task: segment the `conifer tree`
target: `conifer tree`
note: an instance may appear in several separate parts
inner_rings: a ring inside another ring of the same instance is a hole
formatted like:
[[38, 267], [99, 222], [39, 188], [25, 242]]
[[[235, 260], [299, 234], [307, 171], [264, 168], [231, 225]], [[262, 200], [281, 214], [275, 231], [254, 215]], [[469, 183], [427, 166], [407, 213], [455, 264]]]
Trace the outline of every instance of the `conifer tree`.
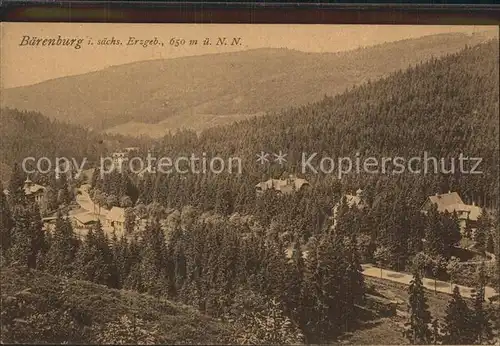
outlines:
[[494, 239], [492, 232], [489, 232], [487, 238], [487, 240], [485, 250], [490, 253], [494, 253], [495, 250]]
[[122, 288], [129, 273], [132, 262], [130, 257], [129, 248], [129, 244], [124, 234], [117, 240], [112, 242], [113, 246], [113, 261], [114, 269], [116, 272], [115, 280], [116, 288]]
[[477, 221], [477, 227], [474, 233], [474, 240], [476, 243], [476, 248], [481, 251], [485, 251], [488, 240], [488, 236], [490, 232], [491, 222], [488, 215], [485, 212], [481, 215], [480, 215]]
[[312, 343], [317, 342], [320, 337], [320, 324], [322, 316], [325, 316], [325, 308], [321, 301], [322, 295], [321, 279], [319, 269], [318, 240], [314, 237], [310, 237], [308, 244], [308, 254], [306, 260], [306, 270], [304, 284], [304, 307], [301, 316], [301, 322], [300, 324], [304, 331], [308, 343]]
[[0, 249], [2, 256], [6, 256], [6, 252], [9, 248], [11, 244], [12, 238], [12, 231], [13, 221], [11, 217], [11, 213], [9, 204], [6, 197], [4, 193], [3, 185], [0, 181]]
[[85, 280], [93, 282], [97, 282], [96, 277], [97, 277], [96, 272], [97, 272], [96, 265], [97, 249], [96, 245], [96, 241], [93, 229], [89, 229], [85, 237], [83, 242], [80, 246], [76, 255], [75, 260], [75, 270], [73, 276], [81, 280]]
[[96, 279], [99, 284], [109, 285], [113, 281], [114, 277], [112, 272], [113, 268], [112, 259], [113, 259], [112, 250], [110, 243], [109, 237], [105, 234], [99, 219], [95, 227], [96, 249], [97, 256], [96, 261], [97, 275]]
[[415, 271], [413, 278], [408, 289], [409, 295], [408, 310], [409, 308], [409, 320], [406, 324], [406, 329], [404, 333], [411, 344], [429, 344], [431, 339], [431, 331], [428, 326], [431, 322], [431, 316], [425, 295], [423, 286], [419, 271]]
[[439, 320], [436, 318], [434, 318], [432, 322], [432, 344], [437, 345], [441, 340], [442, 339], [440, 333], [439, 324]]
[[470, 344], [474, 342], [474, 336], [471, 332], [471, 312], [461, 295], [458, 286], [455, 286], [453, 292], [452, 298], [450, 300], [446, 309], [446, 315], [444, 319], [444, 332], [443, 343], [451, 345]]
[[164, 236], [158, 223], [156, 222], [147, 225], [144, 234], [143, 240], [141, 243], [141, 262], [140, 266], [141, 278], [141, 282], [145, 291], [151, 294], [158, 295], [166, 293], [167, 285], [164, 260], [166, 250]]
[[441, 340], [441, 335], [439, 332], [439, 320], [436, 318], [435, 317], [432, 321], [432, 344], [435, 345], [439, 344], [439, 343]]
[[353, 234], [347, 243], [345, 249], [345, 253], [347, 264], [344, 275], [344, 279], [340, 282], [344, 296], [346, 307], [343, 316], [346, 326], [350, 326], [356, 319], [356, 305], [362, 303], [364, 297], [365, 289], [364, 279], [357, 249], [357, 238], [355, 234]]
[[472, 326], [471, 330], [475, 335], [475, 341], [480, 344], [489, 341], [492, 337], [492, 330], [489, 318], [489, 315], [484, 306], [485, 298], [485, 288], [487, 281], [486, 271], [484, 261], [478, 269], [477, 274], [477, 284], [473, 297]]
[[127, 261], [127, 265], [129, 268], [127, 275], [124, 279], [124, 284], [123, 284], [126, 289], [132, 289], [141, 292], [143, 291], [141, 279], [141, 274], [140, 270], [141, 262], [141, 245], [138, 240], [136, 235], [131, 241], [129, 245], [127, 253], [129, 261]]
[[266, 241], [264, 262], [262, 268], [262, 273], [264, 281], [263, 293], [271, 297], [277, 298], [281, 301], [283, 293], [285, 289], [285, 282], [282, 274], [286, 271], [287, 265], [287, 260], [283, 244], [277, 239], [275, 240], [270, 240]]
[[37, 203], [33, 202], [28, 204], [30, 218], [29, 233], [28, 235], [30, 240], [30, 252], [28, 258], [28, 266], [31, 268], [36, 268], [38, 264], [38, 260], [41, 252], [46, 250], [47, 244], [46, 246], [45, 232], [43, 229], [43, 223], [41, 217], [40, 211]]
[[10, 235], [11, 245], [8, 252], [7, 257], [10, 261], [16, 262], [22, 266], [27, 266], [31, 268], [35, 268], [41, 251], [45, 248], [45, 240], [42, 221], [41, 220], [40, 212], [36, 203], [27, 199], [14, 206], [12, 216], [13, 222]]
[[425, 242], [424, 251], [430, 254], [435, 255], [443, 254], [445, 249], [444, 242], [442, 238], [444, 233], [443, 228], [441, 215], [437, 212], [437, 207], [433, 205], [429, 211], [428, 210], [425, 226]]
[[303, 310], [304, 278], [305, 264], [300, 242], [296, 241], [293, 246], [291, 257], [289, 261], [286, 273], [285, 311], [292, 319], [294, 321], [300, 322], [300, 315]]
[[46, 264], [48, 269], [52, 274], [66, 276], [70, 276], [73, 271], [73, 264], [78, 248], [78, 241], [75, 236], [68, 214], [64, 215], [58, 210], [54, 232], [52, 239], [50, 248], [48, 251]]
[[86, 235], [84, 240], [78, 250], [75, 260], [75, 270], [74, 275], [82, 280], [86, 280], [112, 287], [116, 287], [112, 270], [113, 266], [112, 259], [111, 250], [109, 246], [109, 242], [102, 229], [99, 221], [94, 229], [90, 229]]
[[13, 226], [11, 232], [12, 237], [11, 238], [12, 241], [7, 256], [8, 261], [12, 263], [17, 263], [18, 265], [28, 267], [29, 265], [29, 259], [31, 252], [31, 240], [30, 236], [31, 216], [29, 210], [25, 204], [15, 204], [12, 211]]
[[317, 292], [317, 296], [318, 310], [316, 311], [318, 320], [317, 325], [317, 330], [318, 334], [323, 340], [337, 335], [345, 325], [342, 320], [342, 316], [346, 309], [346, 297], [350, 293], [344, 291], [347, 287], [343, 285], [344, 275], [348, 265], [345, 259], [345, 237], [341, 235], [330, 233], [332, 234], [325, 234], [321, 240], [318, 247], [317, 284], [320, 288]]
[[9, 200], [12, 206], [19, 204], [25, 204], [26, 198], [24, 190], [24, 184], [26, 176], [21, 167], [16, 162], [13, 167], [8, 186], [7, 190], [9, 195]]

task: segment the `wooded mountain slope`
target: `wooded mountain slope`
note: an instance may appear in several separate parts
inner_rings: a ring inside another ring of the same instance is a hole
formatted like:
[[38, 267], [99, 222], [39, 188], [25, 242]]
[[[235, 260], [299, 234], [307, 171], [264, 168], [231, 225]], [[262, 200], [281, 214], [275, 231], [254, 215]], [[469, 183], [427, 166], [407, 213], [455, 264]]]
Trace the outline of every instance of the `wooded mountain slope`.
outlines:
[[48, 118], [37, 112], [23, 112], [13, 109], [4, 108], [0, 112], [0, 181], [7, 179], [13, 162], [21, 163], [24, 158], [31, 156], [36, 158], [47, 157], [53, 163], [56, 157], [74, 158], [80, 161], [85, 157], [88, 162], [98, 159], [99, 155], [120, 147], [138, 146], [147, 142], [143, 139], [126, 137], [118, 135], [108, 136], [90, 131], [82, 127], [48, 119]]
[[[344, 188], [372, 187], [378, 194], [385, 190], [383, 181], [390, 181], [407, 190], [407, 198], [414, 196], [422, 203], [427, 196], [450, 190], [458, 191], [465, 200], [488, 204], [486, 199], [493, 203], [498, 195], [499, 124], [498, 119], [498, 41], [491, 41], [439, 59], [435, 59], [407, 70], [398, 72], [383, 80], [365, 84], [332, 98], [326, 98], [320, 102], [219, 128], [208, 129], [199, 136], [186, 132], [163, 137], [163, 153], [173, 156], [183, 153], [203, 153], [224, 157], [239, 156], [245, 163], [243, 177], [237, 175], [218, 179], [224, 188], [234, 192], [233, 200], [243, 198], [239, 192], [242, 185], [252, 187], [260, 180], [271, 174], [278, 175], [284, 171], [300, 173], [299, 165], [302, 153], [319, 153], [313, 164], [318, 164], [319, 158], [329, 156], [335, 158], [347, 156], [354, 160], [358, 151], [362, 160], [367, 157], [402, 157], [407, 160], [414, 156], [422, 157], [425, 150], [429, 156], [445, 159], [445, 168], [449, 170], [451, 158], [458, 159], [460, 153], [467, 157], [479, 157], [483, 159], [480, 168], [484, 174], [434, 174], [431, 166], [429, 174], [349, 174], [341, 178]], [[255, 154], [263, 151], [270, 153], [286, 152], [288, 163], [284, 166], [274, 164], [267, 168], [255, 162]], [[331, 180], [310, 172], [305, 177], [316, 184], [331, 185]], [[177, 188], [168, 187], [166, 182], [160, 185], [167, 196], [176, 195]], [[208, 193], [206, 202], [198, 198], [194, 203], [214, 205], [213, 194]], [[191, 191], [198, 185], [188, 179], [184, 191]], [[206, 186], [206, 179], [203, 175], [194, 178]], [[247, 197], [251, 200], [253, 192], [251, 187]], [[235, 185], [229, 186], [227, 181], [233, 181]], [[197, 192], [188, 193], [197, 196]]]
[[[246, 118], [251, 115], [320, 100], [325, 94], [332, 95], [365, 81], [377, 79], [390, 73], [428, 59], [457, 51], [467, 45], [472, 45], [485, 40], [484, 35], [444, 34], [394, 42], [340, 53], [307, 53], [285, 49], [258, 49], [239, 52], [148, 61], [110, 67], [101, 71], [51, 80], [34, 85], [3, 90], [2, 105], [22, 109], [39, 111], [48, 117], [117, 133], [137, 135], [141, 133], [160, 137], [168, 130], [179, 128], [192, 128], [197, 130]], [[154, 126], [146, 125], [160, 123]]]

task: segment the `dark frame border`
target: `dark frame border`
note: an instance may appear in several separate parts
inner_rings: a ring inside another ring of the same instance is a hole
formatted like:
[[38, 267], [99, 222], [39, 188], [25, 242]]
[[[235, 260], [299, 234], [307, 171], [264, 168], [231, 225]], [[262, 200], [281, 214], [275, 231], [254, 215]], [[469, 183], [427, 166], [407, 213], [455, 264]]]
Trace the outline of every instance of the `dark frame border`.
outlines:
[[112, 2], [92, 1], [16, 1], [4, 0], [1, 10], [1, 20], [12, 22], [94, 22], [135, 23], [240, 23], [281, 24], [285, 23], [308, 24], [405, 24], [464, 25], [500, 25], [500, 6], [496, 5], [404, 4], [332, 4], [324, 3], [214, 2], [192, 2], [116, 1]]

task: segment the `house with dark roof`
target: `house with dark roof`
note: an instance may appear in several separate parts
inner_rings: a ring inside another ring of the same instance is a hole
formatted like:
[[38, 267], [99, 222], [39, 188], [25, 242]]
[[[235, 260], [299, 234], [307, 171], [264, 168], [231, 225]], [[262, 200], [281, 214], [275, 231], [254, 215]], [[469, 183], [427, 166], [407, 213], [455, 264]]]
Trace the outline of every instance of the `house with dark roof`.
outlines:
[[80, 214], [74, 215], [72, 216], [73, 226], [76, 228], [90, 229], [91, 228], [95, 225], [96, 225], [98, 221], [98, 217], [91, 213], [86, 213], [84, 214]]
[[267, 181], [261, 182], [255, 185], [255, 189], [258, 196], [268, 190], [272, 190], [278, 193], [283, 194], [288, 194], [299, 191], [308, 187], [309, 187], [309, 183], [306, 179], [298, 178], [294, 175], [290, 175], [287, 179], [268, 179]]
[[445, 194], [437, 194], [433, 196], [429, 196], [423, 205], [421, 209], [423, 213], [427, 213], [431, 206], [436, 205], [438, 212], [442, 213], [447, 212], [453, 214], [455, 212], [458, 218], [461, 231], [463, 232], [467, 227], [473, 230], [475, 228], [478, 218], [482, 213], [482, 209], [474, 204], [470, 205], [465, 204], [457, 192], [449, 192]]
[[24, 192], [27, 197], [33, 199], [39, 206], [41, 209], [43, 202], [46, 189], [44, 186], [37, 184], [33, 183], [28, 177], [25, 181], [24, 184]]

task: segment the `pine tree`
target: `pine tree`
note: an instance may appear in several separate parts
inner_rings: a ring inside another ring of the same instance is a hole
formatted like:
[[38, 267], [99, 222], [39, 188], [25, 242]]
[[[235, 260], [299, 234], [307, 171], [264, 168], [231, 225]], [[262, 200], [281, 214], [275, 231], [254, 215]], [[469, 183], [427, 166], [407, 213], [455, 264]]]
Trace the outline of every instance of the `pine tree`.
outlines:
[[131, 241], [128, 248], [128, 258], [127, 265], [129, 269], [128, 274], [124, 279], [124, 288], [138, 291], [143, 292], [141, 277], [140, 267], [141, 263], [141, 249], [140, 244], [136, 235]]
[[5, 195], [3, 191], [4, 191], [3, 186], [0, 181], [0, 250], [3, 256], [5, 256], [11, 244], [12, 240], [12, 231], [13, 221], [11, 217], [11, 213], [9, 204]]
[[115, 282], [116, 288], [120, 289], [124, 287], [125, 280], [128, 276], [132, 262], [129, 251], [129, 244], [124, 234], [117, 240], [112, 239], [113, 259], [113, 267], [116, 272], [115, 277]]
[[410, 316], [409, 320], [406, 324], [406, 329], [404, 333], [411, 344], [429, 344], [431, 339], [431, 331], [428, 325], [431, 321], [431, 316], [425, 295], [423, 284], [418, 271], [415, 271], [414, 275], [409, 287], [409, 298], [408, 307]]
[[141, 282], [145, 291], [151, 294], [158, 295], [166, 293], [167, 285], [164, 260], [166, 250], [164, 236], [158, 223], [154, 222], [153, 224], [148, 224], [144, 232], [143, 240], [141, 243], [141, 262], [140, 264]]
[[477, 227], [474, 233], [474, 240], [476, 243], [476, 248], [481, 251], [485, 251], [491, 226], [491, 221], [487, 213], [483, 212], [479, 217], [477, 221]]
[[489, 232], [488, 235], [486, 245], [486, 251], [490, 253], [494, 253], [495, 249], [494, 242], [494, 238], [492, 232]]
[[86, 280], [100, 284], [107, 285], [111, 287], [116, 287], [116, 283], [114, 280], [112, 269], [113, 267], [111, 250], [109, 246], [109, 242], [102, 229], [102, 227], [99, 222], [94, 228], [88, 231], [82, 244], [79, 248], [76, 256], [74, 268], [75, 267], [74, 276], [82, 280]]
[[286, 278], [285, 308], [286, 306], [285, 312], [291, 317], [293, 321], [300, 322], [300, 314], [303, 310], [303, 302], [304, 278], [305, 264], [300, 242], [296, 241], [293, 247], [291, 258], [288, 264]]
[[9, 199], [11, 206], [19, 204], [25, 204], [26, 198], [24, 189], [24, 185], [26, 176], [19, 165], [16, 163], [14, 163], [8, 186]]
[[42, 251], [46, 250], [46, 245], [45, 232], [43, 229], [43, 223], [41, 217], [40, 211], [37, 203], [31, 202], [28, 207], [29, 207], [30, 219], [29, 231], [30, 247], [30, 253], [28, 257], [28, 266], [31, 268], [36, 268], [38, 264], [37, 262]]
[[477, 276], [477, 285], [473, 297], [472, 325], [471, 329], [475, 335], [475, 341], [480, 344], [489, 341], [492, 337], [492, 330], [491, 325], [489, 320], [489, 316], [484, 306], [485, 298], [485, 288], [487, 281], [486, 271], [484, 261], [478, 269]]
[[73, 263], [78, 249], [78, 241], [75, 235], [68, 215], [64, 215], [58, 210], [54, 232], [52, 237], [51, 246], [48, 251], [46, 265], [48, 269], [52, 274], [66, 276], [71, 276], [74, 267]]
[[441, 340], [442, 339], [440, 333], [439, 324], [439, 320], [436, 318], [434, 318], [432, 322], [432, 344], [437, 345]]
[[364, 297], [365, 289], [364, 279], [357, 249], [357, 238], [354, 233], [350, 238], [345, 247], [345, 254], [347, 262], [347, 268], [345, 269], [344, 278], [341, 282], [342, 288], [344, 292], [344, 300], [346, 305], [343, 317], [346, 327], [354, 324], [356, 317], [356, 305], [362, 303]]
[[446, 315], [444, 319], [444, 332], [443, 343], [452, 345], [469, 344], [475, 342], [474, 337], [471, 332], [471, 312], [461, 295], [458, 286], [455, 286], [454, 288], [452, 297], [446, 309]]
[[25, 204], [15, 204], [12, 211], [13, 226], [11, 231], [12, 237], [12, 242], [6, 257], [10, 263], [17, 263], [18, 265], [28, 267], [29, 265], [29, 258], [31, 254], [31, 240], [30, 236], [31, 216], [29, 210]]
[[57, 184], [58, 188], [58, 192], [57, 199], [58, 205], [69, 205], [72, 199], [72, 194], [71, 194], [67, 176], [66, 174], [60, 174], [59, 177]]
[[13, 224], [10, 235], [11, 246], [10, 246], [6, 257], [11, 261], [16, 262], [20, 265], [32, 268], [36, 268], [38, 259], [41, 251], [45, 248], [45, 236], [38, 206], [34, 201], [24, 200], [19, 204], [15, 204], [12, 215]]
[[96, 251], [96, 241], [93, 229], [89, 229], [85, 237], [83, 242], [80, 246], [76, 255], [75, 262], [75, 270], [73, 274], [74, 277], [81, 280], [85, 280], [93, 282], [97, 282], [96, 277], [96, 262], [95, 264], [97, 254]]
[[110, 246], [110, 241], [107, 235], [105, 233], [99, 220], [95, 227], [95, 250], [96, 256], [95, 260], [96, 266], [96, 275], [95, 282], [105, 285], [110, 285], [114, 279], [112, 271], [113, 270], [112, 259], [113, 259], [112, 250]]
[[336, 233], [325, 234], [320, 241], [318, 248], [318, 261], [316, 279], [316, 285], [320, 288], [316, 292], [316, 296], [318, 307], [316, 311], [318, 321], [316, 326], [318, 335], [322, 340], [326, 340], [339, 334], [345, 325], [343, 315], [349, 307], [349, 296], [350, 292], [347, 292], [347, 285], [344, 284], [345, 276], [348, 266], [344, 251], [346, 246], [345, 237]]
[[304, 294], [303, 301], [304, 307], [301, 316], [301, 322], [300, 324], [304, 331], [308, 343], [316, 343], [320, 338], [320, 334], [321, 328], [320, 324], [322, 319], [326, 312], [321, 301], [322, 295], [322, 291], [319, 267], [318, 240], [314, 237], [310, 237], [308, 244], [308, 254], [306, 260], [306, 269], [304, 283]]

